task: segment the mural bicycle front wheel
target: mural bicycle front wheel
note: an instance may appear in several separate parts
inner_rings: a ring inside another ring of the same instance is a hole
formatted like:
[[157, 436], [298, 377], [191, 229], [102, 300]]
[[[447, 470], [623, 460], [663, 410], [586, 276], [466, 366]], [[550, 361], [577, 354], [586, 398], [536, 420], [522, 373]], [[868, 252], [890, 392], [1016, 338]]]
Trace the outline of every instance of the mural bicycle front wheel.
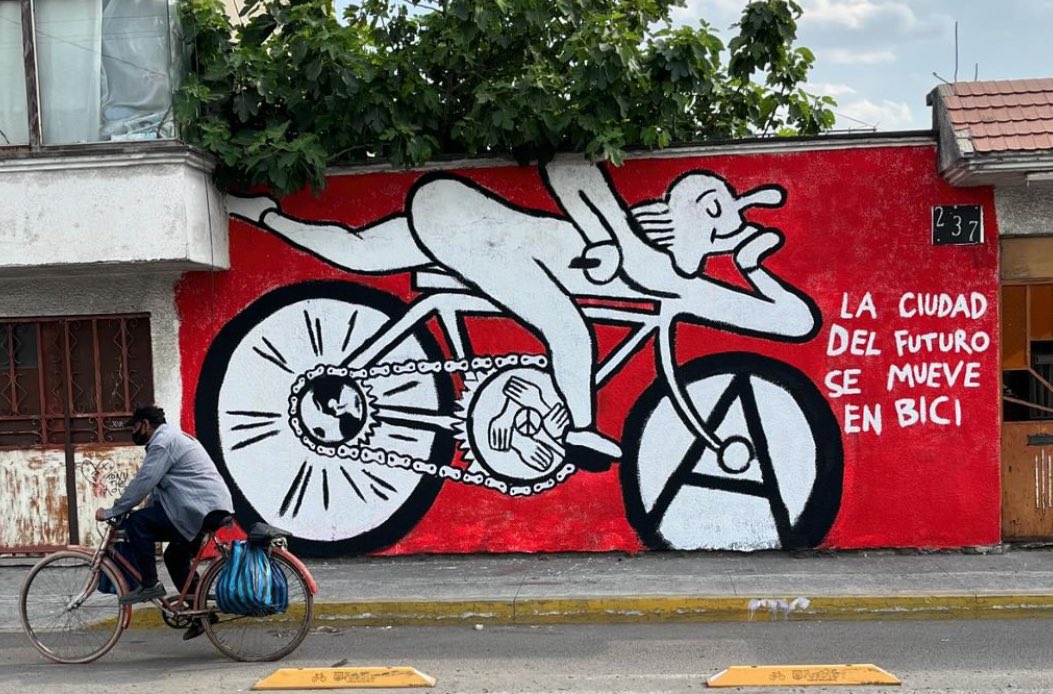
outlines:
[[620, 472], [628, 519], [644, 543], [653, 549], [707, 549], [746, 550], [811, 548], [821, 544], [839, 511], [843, 482], [843, 449], [838, 422], [822, 394], [803, 373], [783, 362], [752, 353], [725, 353], [698, 358], [679, 368], [681, 384], [695, 411], [720, 440], [737, 440], [749, 454], [732, 466], [693, 433], [679, 416], [666, 383], [656, 382], [642, 395], [627, 419], [623, 441], [625, 453]]
[[[244, 527], [260, 520], [291, 531], [290, 547], [303, 557], [359, 554], [390, 546], [412, 528], [429, 509], [441, 486], [441, 479], [409, 469], [385, 466], [360, 453], [382, 451], [438, 465], [449, 463], [455, 450], [452, 432], [435, 425], [436, 418], [453, 412], [454, 384], [446, 372], [420, 370], [358, 379], [340, 368], [350, 357], [379, 338], [406, 310], [405, 304], [392, 295], [349, 282], [313, 281], [282, 287], [263, 296], [224, 326], [212, 344], [202, 367], [195, 402], [196, 431], [230, 486], [238, 519]], [[372, 365], [442, 360], [440, 347], [424, 325], [417, 325], [391, 343]]]

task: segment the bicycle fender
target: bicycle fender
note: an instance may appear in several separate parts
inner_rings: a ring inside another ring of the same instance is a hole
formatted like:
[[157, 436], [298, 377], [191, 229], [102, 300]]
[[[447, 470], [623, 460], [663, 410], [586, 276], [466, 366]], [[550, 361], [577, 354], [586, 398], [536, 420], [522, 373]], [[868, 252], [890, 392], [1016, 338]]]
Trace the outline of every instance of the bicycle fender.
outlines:
[[318, 590], [317, 583], [308, 569], [300, 559], [286, 550], [279, 548], [275, 548], [271, 552], [280, 556], [297, 569], [303, 576], [312, 595], [316, 595]]

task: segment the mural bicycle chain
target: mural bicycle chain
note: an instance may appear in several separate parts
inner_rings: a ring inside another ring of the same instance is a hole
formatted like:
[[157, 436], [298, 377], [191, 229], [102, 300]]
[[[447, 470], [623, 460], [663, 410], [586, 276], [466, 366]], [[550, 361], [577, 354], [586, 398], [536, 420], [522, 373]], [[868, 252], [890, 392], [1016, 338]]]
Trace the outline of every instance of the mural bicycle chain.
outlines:
[[292, 428], [305, 447], [320, 455], [367, 464], [412, 471], [419, 474], [490, 489], [512, 497], [530, 496], [545, 492], [564, 482], [578, 470], [573, 463], [563, 463], [548, 479], [530, 484], [511, 484], [495, 478], [484, 471], [472, 473], [450, 464], [440, 465], [385, 449], [356, 444], [324, 445], [312, 440], [305, 431], [297, 415], [300, 400], [312, 380], [322, 376], [336, 376], [364, 382], [371, 378], [414, 373], [426, 374], [482, 373], [519, 366], [545, 368], [549, 360], [543, 355], [508, 354], [503, 356], [443, 361], [411, 360], [356, 369], [330, 365], [320, 365], [299, 376], [293, 386], [289, 399], [289, 412]]

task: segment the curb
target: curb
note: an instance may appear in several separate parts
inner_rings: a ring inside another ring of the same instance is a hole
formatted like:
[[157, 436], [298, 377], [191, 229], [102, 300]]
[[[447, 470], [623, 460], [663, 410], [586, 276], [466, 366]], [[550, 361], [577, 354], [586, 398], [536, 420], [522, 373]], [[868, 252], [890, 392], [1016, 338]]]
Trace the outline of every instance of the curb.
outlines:
[[[969, 594], [913, 595], [748, 598], [742, 597], [672, 596], [619, 596], [615, 597], [470, 600], [337, 601], [315, 603], [315, 627], [386, 626], [424, 626], [590, 624], [629, 623], [899, 620], [992, 619], [1053, 617], [1053, 594], [1002, 595], [988, 594]], [[132, 627], [151, 628], [164, 626], [159, 610], [140, 608], [134, 612]]]

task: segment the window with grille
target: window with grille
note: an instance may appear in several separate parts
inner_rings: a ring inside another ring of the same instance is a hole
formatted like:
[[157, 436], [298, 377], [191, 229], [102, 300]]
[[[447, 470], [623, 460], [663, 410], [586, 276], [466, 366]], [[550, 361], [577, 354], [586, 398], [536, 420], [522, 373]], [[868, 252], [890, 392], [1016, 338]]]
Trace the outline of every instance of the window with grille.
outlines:
[[0, 448], [60, 447], [89, 444], [114, 445], [131, 444], [130, 433], [122, 424], [137, 404], [153, 401], [152, 360], [149, 319], [144, 315], [115, 315], [109, 316], [28, 320], [0, 318]]
[[1033, 284], [1029, 285], [1010, 285], [1002, 287], [1002, 357], [1003, 379], [1003, 421], [1053, 420], [1053, 284]]

